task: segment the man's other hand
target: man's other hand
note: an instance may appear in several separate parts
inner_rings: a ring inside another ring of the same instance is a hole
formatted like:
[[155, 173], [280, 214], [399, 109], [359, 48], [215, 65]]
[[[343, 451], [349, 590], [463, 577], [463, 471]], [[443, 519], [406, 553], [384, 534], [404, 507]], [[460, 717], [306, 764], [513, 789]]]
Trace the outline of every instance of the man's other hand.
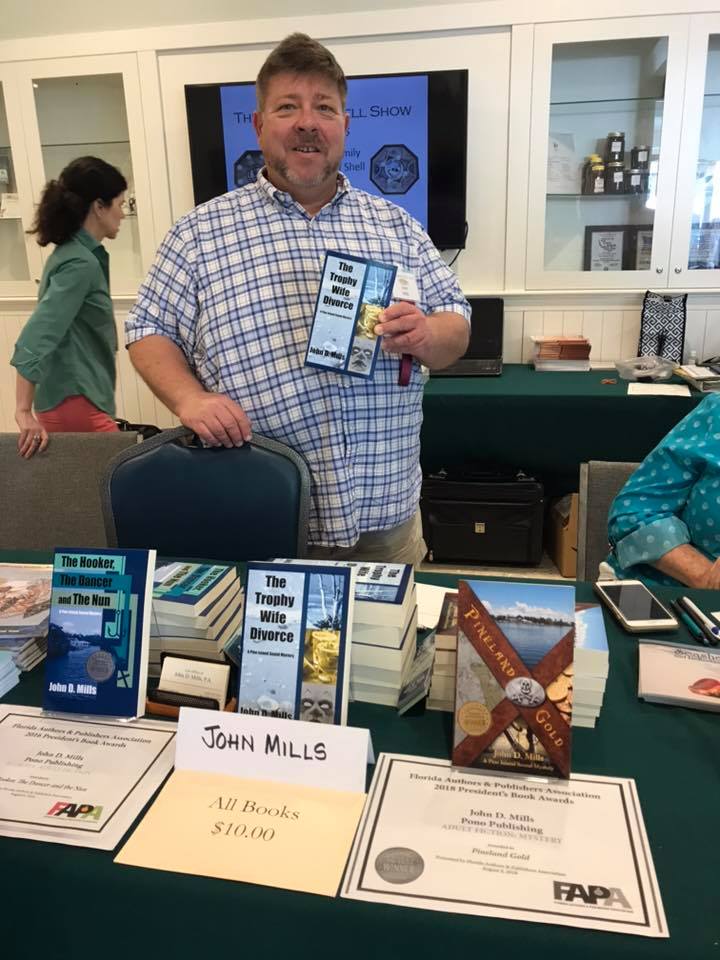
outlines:
[[208, 392], [194, 393], [179, 405], [176, 412], [183, 425], [195, 432], [206, 445], [212, 446], [236, 447], [253, 438], [249, 419], [240, 406], [227, 396]]

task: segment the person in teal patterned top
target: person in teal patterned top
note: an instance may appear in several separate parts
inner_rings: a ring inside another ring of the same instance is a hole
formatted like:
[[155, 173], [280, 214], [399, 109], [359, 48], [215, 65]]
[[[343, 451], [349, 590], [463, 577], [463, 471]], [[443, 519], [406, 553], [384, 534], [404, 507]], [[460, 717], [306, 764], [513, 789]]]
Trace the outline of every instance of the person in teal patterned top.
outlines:
[[607, 561], [619, 579], [640, 579], [650, 585], [685, 585], [692, 588], [720, 589], [720, 432], [720, 394], [711, 394], [702, 401], [691, 414], [678, 423], [645, 459], [615, 498], [609, 513], [609, 538], [612, 551]]

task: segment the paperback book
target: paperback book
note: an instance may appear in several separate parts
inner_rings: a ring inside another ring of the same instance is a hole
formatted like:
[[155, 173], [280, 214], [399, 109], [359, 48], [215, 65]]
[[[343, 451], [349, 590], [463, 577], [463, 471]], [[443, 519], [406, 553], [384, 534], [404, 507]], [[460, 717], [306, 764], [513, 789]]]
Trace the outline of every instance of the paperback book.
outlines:
[[44, 636], [47, 632], [50, 606], [52, 565], [47, 564], [0, 564], [0, 644], [4, 640], [16, 640]]
[[347, 715], [350, 657], [350, 634], [354, 589], [354, 570], [350, 567], [257, 562], [247, 564], [243, 627], [228, 654], [239, 666], [238, 712], [258, 715], [344, 725]]
[[460, 580], [458, 594], [458, 626], [453, 766], [563, 778], [570, 776], [573, 648], [575, 613], [575, 588], [524, 583]]
[[156, 613], [167, 613], [191, 618], [199, 615], [219, 597], [238, 578], [235, 566], [186, 562], [174, 562], [157, 568], [154, 579], [153, 600], [153, 608]]
[[128, 718], [143, 714], [146, 694], [149, 645], [149, 625], [156, 551], [101, 549], [86, 551], [67, 547], [55, 551], [52, 579], [52, 592], [43, 701], [43, 710]]
[[373, 333], [382, 310], [390, 304], [397, 268], [392, 265], [332, 251], [327, 251], [325, 258], [305, 360], [306, 365], [366, 379], [372, 378], [380, 346], [380, 338]]
[[716, 712], [720, 711], [720, 652], [716, 650], [648, 640], [639, 642], [639, 673], [638, 696], [647, 701], [675, 705]]
[[602, 611], [599, 604], [579, 603], [576, 606], [576, 625], [574, 663], [576, 677], [585, 676], [603, 677], [607, 678], [609, 666], [609, 656], [607, 636]]

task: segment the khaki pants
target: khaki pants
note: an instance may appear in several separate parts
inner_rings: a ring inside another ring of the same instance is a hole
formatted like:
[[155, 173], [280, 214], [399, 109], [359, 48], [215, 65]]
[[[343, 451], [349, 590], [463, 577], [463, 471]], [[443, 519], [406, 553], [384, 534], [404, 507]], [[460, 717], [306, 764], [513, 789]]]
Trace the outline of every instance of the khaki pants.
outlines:
[[404, 563], [408, 563], [419, 566], [428, 551], [423, 538], [419, 507], [414, 516], [399, 526], [386, 530], [369, 532], [361, 534], [357, 542], [351, 547], [333, 547], [309, 546], [306, 554], [309, 559], [346, 560]]

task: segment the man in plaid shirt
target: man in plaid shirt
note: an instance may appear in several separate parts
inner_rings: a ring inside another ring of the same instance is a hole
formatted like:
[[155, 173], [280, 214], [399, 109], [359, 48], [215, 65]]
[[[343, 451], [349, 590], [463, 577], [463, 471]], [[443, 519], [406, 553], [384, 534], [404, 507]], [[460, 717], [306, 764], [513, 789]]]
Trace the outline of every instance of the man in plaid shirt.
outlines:
[[[346, 79], [331, 52], [305, 35], [295, 34], [285, 39], [268, 57], [257, 78], [258, 108], [252, 120], [266, 164], [255, 182], [203, 204], [174, 224], [163, 242], [127, 321], [127, 341], [132, 363], [157, 396], [208, 445], [234, 446], [250, 440], [253, 428], [298, 450], [308, 462], [313, 482], [308, 555], [319, 558], [419, 562], [424, 554], [418, 511], [421, 477], [419, 458], [423, 379], [420, 364], [436, 369], [450, 364], [467, 350], [470, 310], [456, 279], [418, 223], [397, 205], [353, 188], [340, 172], [349, 120], [345, 111]], [[418, 303], [396, 302], [383, 311], [374, 332], [383, 340], [373, 379], [358, 379], [303, 365], [325, 252], [329, 249], [393, 264], [415, 276], [420, 298]], [[409, 384], [397, 385], [400, 355], [413, 357]]]

